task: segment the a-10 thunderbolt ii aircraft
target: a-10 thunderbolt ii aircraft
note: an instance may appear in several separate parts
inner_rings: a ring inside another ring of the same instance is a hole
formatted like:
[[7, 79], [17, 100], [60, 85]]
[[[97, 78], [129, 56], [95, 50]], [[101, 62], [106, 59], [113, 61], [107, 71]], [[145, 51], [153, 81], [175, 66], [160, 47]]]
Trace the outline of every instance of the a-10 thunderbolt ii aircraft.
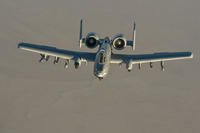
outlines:
[[49, 57], [51, 56], [55, 57], [54, 62], [54, 64], [58, 63], [58, 62], [60, 58], [65, 60], [65, 68], [67, 68], [70, 62], [71, 59], [72, 61], [73, 59], [75, 68], [78, 69], [81, 65], [81, 63], [89, 61], [94, 62], [94, 68], [93, 72], [94, 76], [98, 78], [100, 80], [104, 78], [108, 73], [110, 66], [110, 64], [126, 64], [126, 68], [129, 72], [131, 71], [134, 64], [138, 64], [139, 69], [141, 68], [141, 64], [144, 63], [149, 63], [151, 68], [153, 67], [152, 63], [156, 62], [160, 62], [162, 72], [163, 70], [164, 72], [164, 61], [173, 60], [192, 58], [193, 58], [193, 56], [192, 52], [168, 52], [148, 54], [131, 55], [125, 54], [116, 54], [112, 52], [112, 49], [121, 50], [125, 48], [127, 46], [131, 46], [134, 51], [136, 43], [136, 24], [134, 20], [133, 27], [133, 31], [132, 38], [131, 40], [127, 40], [124, 36], [123, 34], [118, 34], [115, 36], [111, 38], [107, 37], [103, 38], [99, 38], [96, 33], [92, 32], [90, 32], [85, 36], [87, 37], [83, 37], [82, 33], [83, 29], [83, 21], [81, 18], [80, 23], [80, 35], [79, 42], [80, 46], [85, 45], [89, 48], [93, 49], [91, 48], [99, 47], [97, 52], [93, 53], [67, 50], [59, 49], [55, 47], [25, 43], [23, 42], [18, 44], [18, 48], [29, 51], [33, 52], [38, 53], [41, 55], [41, 60], [40, 58], [39, 62], [46, 61], [48, 61]]

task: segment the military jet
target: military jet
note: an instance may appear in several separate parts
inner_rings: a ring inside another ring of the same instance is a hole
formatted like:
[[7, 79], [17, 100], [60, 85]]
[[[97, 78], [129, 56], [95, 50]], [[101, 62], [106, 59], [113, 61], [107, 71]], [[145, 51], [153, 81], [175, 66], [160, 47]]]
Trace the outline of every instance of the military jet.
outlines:
[[152, 68], [154, 62], [160, 62], [162, 72], [165, 70], [164, 61], [184, 59], [193, 58], [192, 52], [166, 52], [147, 54], [117, 54], [113, 53], [113, 49], [120, 50], [124, 49], [128, 46], [132, 47], [132, 50], [135, 50], [136, 42], [136, 24], [134, 19], [133, 24], [132, 39], [128, 40], [125, 38], [123, 34], [118, 34], [111, 38], [110, 37], [100, 38], [98, 36], [95, 32], [90, 32], [83, 38], [83, 21], [81, 18], [80, 23], [80, 27], [79, 46], [81, 47], [84, 45], [91, 49], [98, 47], [98, 51], [93, 53], [89, 52], [84, 52], [67, 50], [61, 49], [54, 47], [42, 45], [28, 43], [22, 42], [18, 44], [18, 48], [32, 52], [37, 53], [41, 55], [40, 62], [48, 61], [50, 56], [55, 58], [53, 62], [55, 64], [59, 63], [59, 59], [65, 59], [65, 65], [64, 63], [65, 68], [68, 68], [70, 61], [73, 61], [76, 69], [80, 67], [82, 63], [94, 62], [94, 68], [93, 72], [94, 76], [100, 80], [104, 78], [109, 73], [110, 64], [116, 64], [120, 65], [125, 64], [126, 68], [129, 72], [132, 70], [134, 64], [137, 64], [139, 69], [141, 69], [141, 64], [145, 63], [149, 63], [150, 67]]

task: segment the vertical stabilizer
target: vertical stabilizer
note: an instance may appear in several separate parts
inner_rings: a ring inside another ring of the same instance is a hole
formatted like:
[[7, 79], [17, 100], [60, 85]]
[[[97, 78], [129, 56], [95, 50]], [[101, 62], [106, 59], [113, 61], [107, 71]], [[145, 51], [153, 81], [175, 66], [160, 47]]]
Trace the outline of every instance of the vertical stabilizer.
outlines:
[[133, 27], [132, 40], [133, 41], [132, 48], [134, 50], [135, 50], [136, 40], [136, 23], [134, 18]]
[[83, 19], [81, 19], [80, 22], [80, 30], [79, 39], [79, 43], [80, 49], [82, 46], [83, 41], [82, 43], [83, 40], [82, 39], [83, 25]]

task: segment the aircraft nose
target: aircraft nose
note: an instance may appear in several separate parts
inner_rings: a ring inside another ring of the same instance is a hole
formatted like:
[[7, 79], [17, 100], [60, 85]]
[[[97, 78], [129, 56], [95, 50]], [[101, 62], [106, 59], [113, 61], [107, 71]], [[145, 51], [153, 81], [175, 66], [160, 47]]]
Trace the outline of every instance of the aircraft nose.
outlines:
[[100, 78], [104, 77], [104, 73], [99, 71], [95, 71], [94, 74], [95, 76], [99, 78], [100, 76]]
[[105, 75], [102, 73], [98, 73], [98, 77], [103, 77]]

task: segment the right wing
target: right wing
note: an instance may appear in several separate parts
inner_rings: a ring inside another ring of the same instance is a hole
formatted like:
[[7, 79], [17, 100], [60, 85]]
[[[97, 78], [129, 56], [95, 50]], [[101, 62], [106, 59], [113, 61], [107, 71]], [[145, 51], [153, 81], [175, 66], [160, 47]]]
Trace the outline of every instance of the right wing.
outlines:
[[59, 49], [55, 47], [41, 45], [26, 43], [19, 43], [18, 46], [18, 48], [28, 51], [38, 53], [42, 55], [57, 57], [59, 58], [71, 60], [75, 60], [80, 59], [86, 61], [94, 61], [95, 59], [96, 53], [82, 52], [75, 51], [71, 51], [67, 50]]
[[111, 63], [115, 64], [126, 63], [137, 64], [142, 63], [146, 63], [162, 61], [175, 60], [191, 58], [193, 58], [193, 56], [192, 52], [164, 52], [162, 53], [145, 54], [137, 55], [131, 55], [117, 54], [113, 54], [111, 58]]

